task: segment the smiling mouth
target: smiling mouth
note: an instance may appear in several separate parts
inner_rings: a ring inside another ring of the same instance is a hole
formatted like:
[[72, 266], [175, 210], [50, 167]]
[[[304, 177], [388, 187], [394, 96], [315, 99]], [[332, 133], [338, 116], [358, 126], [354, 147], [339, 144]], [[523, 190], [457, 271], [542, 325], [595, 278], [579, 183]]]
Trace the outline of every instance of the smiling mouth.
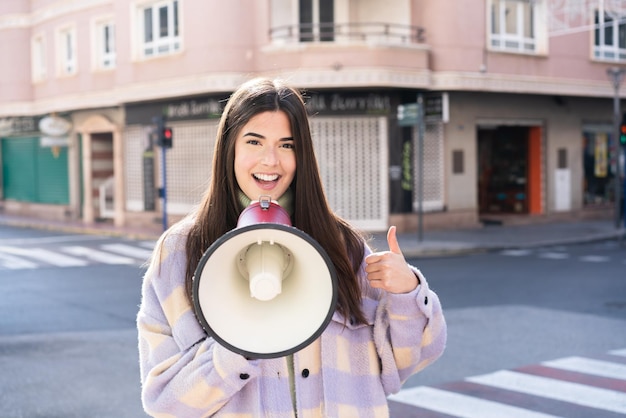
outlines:
[[253, 174], [253, 176], [256, 180], [264, 182], [273, 182], [278, 180], [280, 176], [277, 174]]

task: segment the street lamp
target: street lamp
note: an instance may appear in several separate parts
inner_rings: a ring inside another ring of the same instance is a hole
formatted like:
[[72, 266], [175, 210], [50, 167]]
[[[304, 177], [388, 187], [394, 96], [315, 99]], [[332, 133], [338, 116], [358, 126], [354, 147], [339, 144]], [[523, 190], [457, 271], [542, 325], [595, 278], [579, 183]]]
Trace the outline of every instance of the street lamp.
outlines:
[[619, 93], [620, 85], [626, 73], [626, 68], [620, 67], [607, 68], [607, 73], [613, 86], [614, 92], [613, 138], [614, 136], [612, 154], [614, 157], [614, 165], [615, 207], [615, 224], [616, 228], [620, 228], [621, 219], [620, 215], [621, 203], [621, 182], [620, 153], [620, 126], [621, 122], [620, 99]]

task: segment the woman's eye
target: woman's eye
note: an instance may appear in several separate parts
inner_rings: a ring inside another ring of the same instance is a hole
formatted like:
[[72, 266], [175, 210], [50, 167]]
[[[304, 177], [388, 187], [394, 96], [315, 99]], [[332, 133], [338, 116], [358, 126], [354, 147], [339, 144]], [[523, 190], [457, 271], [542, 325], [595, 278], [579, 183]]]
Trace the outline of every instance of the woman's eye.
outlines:
[[257, 140], [255, 139], [251, 139], [246, 142], [247, 144], [256, 145], [260, 144], [261, 143]]
[[294, 144], [292, 143], [285, 143], [281, 146], [284, 148], [289, 149], [294, 149]]

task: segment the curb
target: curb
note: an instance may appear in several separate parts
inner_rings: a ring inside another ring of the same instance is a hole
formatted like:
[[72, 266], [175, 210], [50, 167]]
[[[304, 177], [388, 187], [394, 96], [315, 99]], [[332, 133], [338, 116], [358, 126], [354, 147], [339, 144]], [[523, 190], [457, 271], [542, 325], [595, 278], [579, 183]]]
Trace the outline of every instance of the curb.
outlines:
[[125, 229], [106, 228], [100, 228], [86, 225], [59, 224], [21, 220], [9, 220], [0, 218], [0, 225], [16, 227], [30, 228], [49, 231], [56, 231], [70, 233], [74, 233], [90, 235], [103, 235], [113, 237], [118, 237], [142, 240], [157, 240], [162, 232], [154, 231], [133, 231]]

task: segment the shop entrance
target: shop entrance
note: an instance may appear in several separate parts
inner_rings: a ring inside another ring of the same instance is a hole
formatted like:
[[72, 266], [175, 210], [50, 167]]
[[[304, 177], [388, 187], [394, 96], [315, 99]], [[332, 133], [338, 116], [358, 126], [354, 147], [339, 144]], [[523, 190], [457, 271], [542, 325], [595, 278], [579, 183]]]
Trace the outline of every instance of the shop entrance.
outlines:
[[114, 218], [114, 177], [113, 154], [113, 137], [112, 133], [93, 133], [91, 138], [92, 192], [93, 200], [93, 204], [96, 209], [96, 219], [100, 221]]
[[541, 128], [524, 126], [500, 126], [491, 128], [479, 128], [477, 133], [478, 143], [478, 198], [480, 214], [518, 214], [541, 213]]

